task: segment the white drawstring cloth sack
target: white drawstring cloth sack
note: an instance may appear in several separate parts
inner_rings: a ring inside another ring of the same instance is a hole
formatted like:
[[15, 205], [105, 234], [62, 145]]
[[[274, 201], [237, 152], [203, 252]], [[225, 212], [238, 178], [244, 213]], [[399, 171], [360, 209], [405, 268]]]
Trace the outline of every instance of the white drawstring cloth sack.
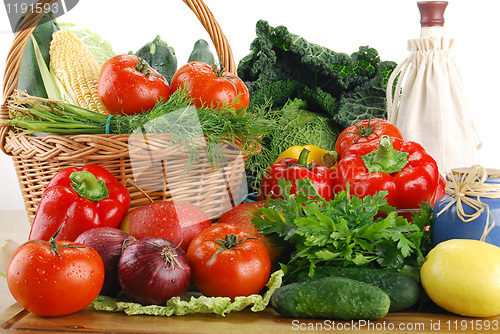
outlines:
[[[453, 50], [454, 39], [449, 38], [432, 36], [408, 40], [409, 57], [396, 68], [389, 79], [387, 91], [388, 120], [400, 129], [405, 140], [418, 142], [431, 154], [436, 161], [442, 173], [449, 171], [453, 168], [466, 167], [479, 163], [479, 150], [481, 146], [481, 141], [469, 111], [463, 83]], [[393, 97], [393, 84], [397, 77], [397, 84]]]

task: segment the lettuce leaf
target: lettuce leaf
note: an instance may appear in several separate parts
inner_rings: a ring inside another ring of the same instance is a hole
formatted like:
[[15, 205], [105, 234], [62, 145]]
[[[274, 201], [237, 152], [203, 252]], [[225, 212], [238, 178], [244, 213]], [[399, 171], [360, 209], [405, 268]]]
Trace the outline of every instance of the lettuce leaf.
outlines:
[[240, 311], [251, 305], [251, 311], [256, 312], [264, 310], [267, 306], [274, 291], [280, 287], [282, 283], [282, 279], [284, 274], [282, 270], [278, 270], [272, 274], [266, 286], [267, 290], [263, 295], [255, 294], [245, 297], [236, 297], [232, 303], [230, 298], [224, 297], [205, 297], [207, 296], [174, 297], [167, 301], [167, 305], [142, 305], [138, 303], [130, 302], [123, 302], [111, 297], [100, 295], [93, 301], [92, 305], [96, 311], [123, 312], [129, 315], [177, 316], [199, 313], [213, 313], [223, 316], [233, 311]]
[[16, 242], [10, 239], [8, 239], [4, 241], [4, 242], [0, 247], [0, 276], [5, 277], [6, 277], [7, 268], [10, 260], [12, 256], [19, 246]]

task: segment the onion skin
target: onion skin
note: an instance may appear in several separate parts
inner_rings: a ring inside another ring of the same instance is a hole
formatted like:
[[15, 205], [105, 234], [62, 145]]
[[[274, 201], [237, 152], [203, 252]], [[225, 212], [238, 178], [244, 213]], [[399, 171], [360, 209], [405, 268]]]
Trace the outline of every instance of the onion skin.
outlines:
[[186, 253], [175, 243], [167, 239], [159, 237], [145, 237], [134, 242], [127, 247], [123, 252], [118, 265], [118, 275], [120, 284], [126, 297], [135, 302], [145, 305], [155, 304], [156, 305], [165, 305], [168, 300], [175, 296], [183, 296], [191, 284], [191, 271], [188, 259]]
[[114, 296], [122, 290], [118, 279], [118, 265], [123, 249], [129, 244], [136, 240], [134, 237], [123, 231], [117, 228], [107, 227], [98, 227], [86, 231], [79, 235], [75, 241], [76, 242], [84, 244], [96, 250], [102, 258], [105, 270], [104, 284], [100, 292], [103, 295]]

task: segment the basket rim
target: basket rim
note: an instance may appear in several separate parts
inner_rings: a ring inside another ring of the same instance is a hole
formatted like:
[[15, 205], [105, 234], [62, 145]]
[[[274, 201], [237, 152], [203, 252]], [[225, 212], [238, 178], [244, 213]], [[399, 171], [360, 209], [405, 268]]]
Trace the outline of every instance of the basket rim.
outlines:
[[[22, 56], [28, 41], [38, 22], [42, 19], [44, 15], [43, 11], [38, 13], [32, 10], [21, 23], [15, 35], [5, 63], [3, 94], [2, 104], [0, 106], [0, 119], [9, 119], [8, 102], [10, 98], [14, 93], [17, 87], [19, 78]], [[216, 50], [222, 65], [228, 71], [236, 74], [236, 67], [233, 54], [229, 43], [219, 24], [212, 13], [203, 0], [183, 0], [184, 3], [192, 10], [209, 35]], [[4, 154], [12, 156], [13, 154], [6, 149], [6, 144], [11, 128], [9, 125], [0, 125], [0, 148]], [[59, 0], [40, 0], [36, 2], [42, 5], [47, 4], [51, 5]], [[25, 29], [26, 26], [32, 27]]]

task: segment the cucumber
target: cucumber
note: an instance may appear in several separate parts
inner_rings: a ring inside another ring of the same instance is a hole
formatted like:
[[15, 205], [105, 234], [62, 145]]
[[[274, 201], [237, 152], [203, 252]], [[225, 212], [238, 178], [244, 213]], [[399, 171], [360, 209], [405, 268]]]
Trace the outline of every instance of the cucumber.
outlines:
[[209, 65], [215, 65], [216, 63], [213, 53], [211, 52], [209, 48], [209, 44], [203, 39], [199, 39], [199, 40], [195, 42], [193, 49], [188, 59], [188, 62], [197, 61], [203, 62]]
[[[47, 94], [37, 62], [32, 39], [30, 38], [28, 41], [23, 53], [17, 89], [21, 90], [25, 90], [28, 94], [39, 97], [48, 98]], [[49, 67], [50, 60], [49, 51], [53, 33], [59, 30], [59, 27], [52, 17], [52, 13], [48, 13], [35, 28], [31, 36], [35, 38], [47, 67]]]
[[319, 318], [343, 320], [358, 320], [363, 319], [368, 320], [381, 318], [387, 314], [390, 306], [390, 298], [384, 291], [372, 285], [351, 279], [338, 277], [325, 277], [319, 279], [285, 285], [277, 289], [271, 297], [271, 304], [274, 310], [282, 316], [296, 318]]
[[405, 310], [415, 305], [418, 301], [420, 297], [420, 290], [419, 283], [413, 278], [407, 275], [385, 269], [378, 269], [354, 267], [320, 266], [322, 267], [316, 267], [312, 276], [309, 276], [308, 270], [300, 271], [290, 276], [287, 282], [302, 282], [316, 279], [324, 277], [341, 277], [353, 279], [366, 283], [371, 284], [381, 289], [387, 293], [391, 299], [390, 312]]
[[[173, 76], [177, 70], [177, 59], [171, 48], [167, 44], [161, 40], [159, 34], [153, 41], [146, 44], [135, 53], [136, 56], [140, 58], [144, 57], [144, 60], [161, 75], [166, 78], [169, 84], [170, 84]], [[151, 45], [154, 44], [153, 50], [152, 52]]]

